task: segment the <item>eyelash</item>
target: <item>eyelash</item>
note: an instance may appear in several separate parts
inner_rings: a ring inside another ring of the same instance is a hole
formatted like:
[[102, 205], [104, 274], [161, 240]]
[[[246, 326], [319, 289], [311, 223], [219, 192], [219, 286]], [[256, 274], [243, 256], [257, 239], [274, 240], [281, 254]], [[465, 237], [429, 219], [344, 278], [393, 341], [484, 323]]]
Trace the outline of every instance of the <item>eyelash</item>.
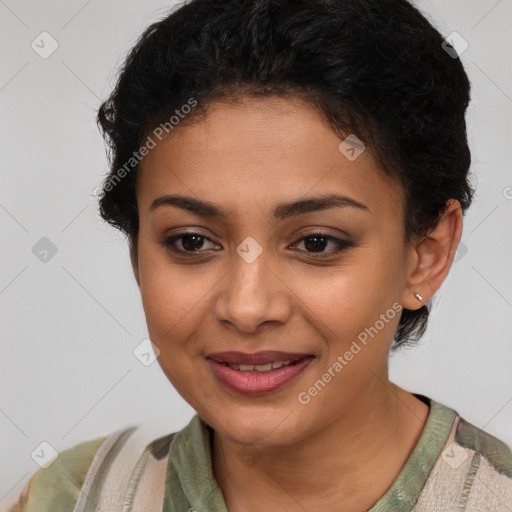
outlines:
[[[313, 259], [322, 259], [339, 253], [355, 246], [356, 245], [352, 242], [344, 240], [319, 232], [312, 232], [314, 233], [309, 233], [301, 238], [292, 245], [295, 245], [309, 238], [313, 238], [317, 237], [326, 239], [335, 243], [336, 249], [329, 252], [318, 253], [314, 253], [306, 251], [299, 251], [301, 252], [305, 252]], [[201, 250], [193, 251], [186, 251], [177, 249], [174, 243], [179, 240], [187, 236], [196, 236], [200, 238], [215, 243], [207, 237], [199, 233], [193, 232], [183, 232], [171, 236], [160, 242], [163, 246], [172, 251], [181, 255], [186, 254], [192, 255], [201, 253]]]

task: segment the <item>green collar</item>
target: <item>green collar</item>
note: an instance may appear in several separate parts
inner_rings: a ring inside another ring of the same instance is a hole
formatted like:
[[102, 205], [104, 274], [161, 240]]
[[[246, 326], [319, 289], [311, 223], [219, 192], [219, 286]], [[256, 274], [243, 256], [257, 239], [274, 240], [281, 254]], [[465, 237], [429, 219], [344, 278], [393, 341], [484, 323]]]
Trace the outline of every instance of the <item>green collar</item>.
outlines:
[[[181, 512], [194, 509], [207, 512], [228, 512], [224, 500], [221, 490], [214, 478], [211, 457], [210, 444], [212, 429], [196, 414], [185, 428], [176, 434], [170, 446], [166, 480], [166, 488], [163, 512]], [[416, 445], [395, 481], [387, 491], [367, 512], [410, 512], [416, 502], [429, 475], [447, 440], [457, 413], [453, 410], [423, 395], [414, 395], [428, 404], [430, 409], [425, 427]]]
[[391, 509], [395, 512], [410, 512], [413, 508], [419, 497], [426, 481], [448, 438], [455, 419], [458, 415], [455, 411], [423, 395], [413, 394], [418, 398], [427, 403], [430, 407], [429, 415], [421, 436], [398, 476], [386, 493], [370, 508], [367, 512], [387, 512]]

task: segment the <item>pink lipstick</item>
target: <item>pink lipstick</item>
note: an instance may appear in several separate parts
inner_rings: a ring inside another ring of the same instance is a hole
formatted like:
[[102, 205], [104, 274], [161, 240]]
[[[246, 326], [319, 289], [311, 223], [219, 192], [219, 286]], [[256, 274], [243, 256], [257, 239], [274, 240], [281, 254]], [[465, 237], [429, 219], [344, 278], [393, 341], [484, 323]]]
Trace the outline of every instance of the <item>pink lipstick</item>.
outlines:
[[274, 351], [270, 350], [250, 354], [239, 352], [220, 352], [207, 355], [207, 360], [218, 380], [229, 390], [243, 394], [255, 395], [269, 393], [282, 387], [303, 372], [315, 357], [309, 354]]

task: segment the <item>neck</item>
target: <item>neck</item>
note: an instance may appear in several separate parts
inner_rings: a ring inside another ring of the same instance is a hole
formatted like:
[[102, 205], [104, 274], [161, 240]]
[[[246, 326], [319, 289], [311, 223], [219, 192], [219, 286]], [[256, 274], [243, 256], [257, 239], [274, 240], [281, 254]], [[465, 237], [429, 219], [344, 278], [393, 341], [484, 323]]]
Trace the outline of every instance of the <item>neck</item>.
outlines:
[[215, 476], [230, 512], [265, 511], [271, 509], [295, 511], [325, 511], [327, 506], [335, 510], [342, 499], [344, 512], [357, 512], [370, 508], [389, 488], [400, 472], [422, 433], [429, 411], [428, 406], [406, 391], [387, 381], [384, 386], [381, 380], [376, 389], [369, 390], [365, 396], [357, 398], [354, 405], [321, 430], [293, 445], [265, 447], [257, 447], [262, 456], [254, 466], [247, 466], [237, 455], [241, 446], [214, 432], [212, 462]]

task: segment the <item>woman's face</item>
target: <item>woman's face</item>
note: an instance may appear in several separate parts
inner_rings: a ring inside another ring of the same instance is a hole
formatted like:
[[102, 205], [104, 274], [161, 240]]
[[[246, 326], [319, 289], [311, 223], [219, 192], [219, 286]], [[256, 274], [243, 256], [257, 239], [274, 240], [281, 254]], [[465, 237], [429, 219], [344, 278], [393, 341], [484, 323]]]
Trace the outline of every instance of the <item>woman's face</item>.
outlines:
[[[177, 127], [170, 138], [158, 142], [141, 163], [137, 192], [140, 229], [134, 269], [141, 292], [150, 338], [160, 351], [158, 361], [169, 380], [206, 422], [223, 435], [236, 442], [283, 446], [304, 439], [339, 419], [357, 404], [363, 406], [384, 391], [387, 380], [387, 356], [402, 309], [412, 292], [407, 286], [408, 254], [404, 247], [403, 210], [400, 188], [384, 178], [368, 152], [339, 145], [342, 141], [308, 105], [287, 99], [248, 99], [245, 104], [214, 103], [205, 120]], [[264, 350], [294, 354], [271, 355], [272, 361], [303, 358], [298, 364], [269, 370], [268, 359], [251, 359], [251, 355]], [[166, 196], [182, 196], [206, 206], [192, 210], [189, 202], [155, 201]], [[223, 363], [236, 361], [260, 363], [260, 368], [236, 370]], [[248, 354], [249, 359], [230, 358], [217, 354], [236, 351]], [[334, 195], [347, 199], [329, 204], [312, 201]]]

